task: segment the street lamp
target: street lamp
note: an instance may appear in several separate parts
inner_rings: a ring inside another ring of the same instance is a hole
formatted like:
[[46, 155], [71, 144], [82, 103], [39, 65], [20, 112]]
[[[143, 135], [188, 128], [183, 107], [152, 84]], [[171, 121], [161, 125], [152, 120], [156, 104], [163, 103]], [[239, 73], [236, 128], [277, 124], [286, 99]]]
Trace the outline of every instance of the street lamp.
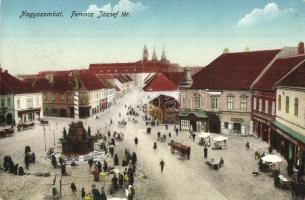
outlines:
[[55, 142], [55, 138], [54, 129], [53, 130], [53, 135], [54, 147], [56, 146]]
[[44, 137], [45, 151], [45, 155], [46, 153], [46, 132], [45, 127], [43, 127]]

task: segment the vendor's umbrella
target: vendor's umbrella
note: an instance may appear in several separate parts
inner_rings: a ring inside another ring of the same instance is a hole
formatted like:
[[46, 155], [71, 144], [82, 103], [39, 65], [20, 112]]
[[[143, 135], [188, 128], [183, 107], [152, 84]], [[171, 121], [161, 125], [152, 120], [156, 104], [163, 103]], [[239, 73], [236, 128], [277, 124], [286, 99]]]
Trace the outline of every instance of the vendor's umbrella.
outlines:
[[262, 156], [262, 160], [265, 162], [276, 163], [283, 161], [282, 160], [279, 156], [275, 155], [267, 155], [263, 157]]
[[201, 138], [206, 138], [210, 136], [211, 134], [207, 132], [202, 132], [197, 136]]
[[218, 142], [222, 142], [223, 141], [228, 140], [228, 138], [223, 136], [217, 136], [219, 137], [215, 137], [214, 140], [214, 141]]

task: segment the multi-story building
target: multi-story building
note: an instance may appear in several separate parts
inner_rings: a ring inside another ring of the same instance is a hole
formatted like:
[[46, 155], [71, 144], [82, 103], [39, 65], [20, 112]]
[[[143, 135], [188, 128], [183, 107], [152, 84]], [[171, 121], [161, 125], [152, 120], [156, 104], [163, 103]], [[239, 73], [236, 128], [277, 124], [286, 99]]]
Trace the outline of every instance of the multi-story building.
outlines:
[[43, 117], [42, 107], [42, 93], [38, 92], [34, 92], [27, 87], [27, 85], [20, 81], [20, 80], [9, 74], [7, 70], [3, 71], [0, 67], [0, 93], [1, 91], [0, 102], [1, 106], [0, 111], [0, 123], [3, 124], [9, 124], [7, 125], [22, 123], [35, 120]]
[[253, 93], [252, 102], [252, 109], [253, 131], [257, 137], [261, 138], [275, 148], [277, 147], [276, 134], [272, 131], [271, 127], [272, 123], [275, 119], [276, 111], [276, 89], [274, 86], [275, 82], [276, 82], [285, 75], [293, 68], [305, 61], [304, 45], [301, 41], [299, 44], [298, 51], [296, 51], [294, 55], [290, 53], [288, 56], [282, 55], [281, 57], [277, 57], [274, 61], [269, 64], [265, 69], [252, 84], [251, 88]]
[[296, 65], [291, 71], [275, 83], [276, 89], [276, 117], [272, 124], [272, 142], [274, 145], [281, 153], [286, 159], [292, 161], [293, 164], [304, 172], [305, 168], [305, 75], [305, 61], [303, 60], [300, 64]]
[[190, 87], [185, 87], [180, 90], [180, 103], [181, 107], [180, 128], [186, 130], [201, 131], [201, 130], [218, 133], [233, 133], [245, 135], [252, 134], [252, 128], [253, 124], [251, 118], [251, 94], [250, 87], [252, 83], [256, 78], [264, 69], [276, 56], [282, 50], [271, 50], [231, 53], [225, 53], [221, 55], [193, 76], [193, 82]]
[[[74, 91], [71, 83], [72, 77], [71, 72], [66, 71], [60, 74], [58, 74], [51, 72], [47, 73], [42, 77], [38, 77], [32, 81], [32, 86], [31, 86], [34, 91], [42, 91], [43, 95], [44, 113], [49, 116], [70, 117], [74, 117], [74, 108], [73, 95]], [[78, 73], [75, 73], [81, 85], [79, 93], [79, 117], [84, 118], [89, 117], [102, 111], [108, 108], [109, 104], [115, 99], [111, 98], [111, 102], [106, 101], [108, 96], [113, 96], [114, 91], [113, 88], [107, 85], [94, 74], [87, 71], [83, 71]]]
[[178, 86], [183, 74], [182, 72], [161, 72], [155, 74], [147, 79], [145, 87], [143, 89], [143, 98], [142, 96], [144, 110], [157, 120], [163, 123], [178, 123], [178, 112], [179, 107], [178, 98], [179, 94], [178, 90]]

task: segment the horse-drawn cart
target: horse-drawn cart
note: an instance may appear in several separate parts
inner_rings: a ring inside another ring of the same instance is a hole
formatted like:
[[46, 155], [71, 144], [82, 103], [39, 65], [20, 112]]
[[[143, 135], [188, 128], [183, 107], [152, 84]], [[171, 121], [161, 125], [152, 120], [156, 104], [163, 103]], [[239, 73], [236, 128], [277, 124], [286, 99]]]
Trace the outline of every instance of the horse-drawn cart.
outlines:
[[8, 136], [12, 136], [14, 132], [14, 129], [12, 127], [8, 126], [4, 127], [0, 127], [0, 137], [3, 138]]
[[25, 123], [19, 123], [17, 126], [18, 131], [19, 131], [30, 128], [34, 127], [35, 123], [33, 122], [27, 122]]
[[48, 125], [49, 124], [48, 120], [41, 118], [43, 119], [39, 119], [41, 125]]
[[169, 143], [167, 144], [171, 146], [171, 152], [174, 153], [175, 153], [175, 151], [181, 152], [180, 153], [180, 155], [184, 158], [186, 155], [189, 160], [190, 156], [190, 146], [188, 146], [184, 144], [172, 141]]

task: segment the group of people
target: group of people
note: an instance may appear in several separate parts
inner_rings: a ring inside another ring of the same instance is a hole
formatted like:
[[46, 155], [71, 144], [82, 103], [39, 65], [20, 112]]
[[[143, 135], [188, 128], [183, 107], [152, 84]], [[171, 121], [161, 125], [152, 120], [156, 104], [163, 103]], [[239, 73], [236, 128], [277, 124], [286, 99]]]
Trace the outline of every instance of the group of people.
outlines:
[[21, 176], [25, 174], [24, 171], [23, 167], [18, 165], [19, 164], [14, 164], [13, 160], [12, 160], [11, 156], [6, 156], [8, 155], [4, 156], [3, 166], [4, 170], [4, 171], [17, 175], [21, 175]]

